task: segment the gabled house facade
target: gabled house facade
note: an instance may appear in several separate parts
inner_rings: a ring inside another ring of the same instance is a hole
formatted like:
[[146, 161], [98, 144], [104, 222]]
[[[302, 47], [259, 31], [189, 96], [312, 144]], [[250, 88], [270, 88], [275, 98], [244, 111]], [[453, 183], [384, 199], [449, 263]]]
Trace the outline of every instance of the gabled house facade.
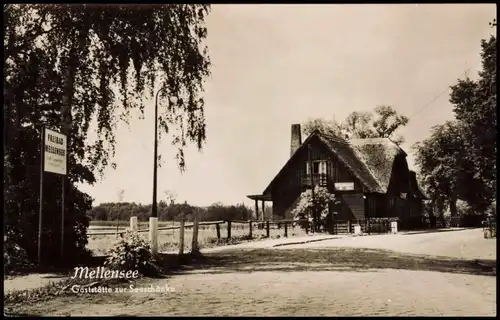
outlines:
[[272, 202], [273, 217], [283, 219], [292, 219], [291, 211], [295, 206], [302, 192], [314, 185], [324, 186], [342, 203], [334, 207], [330, 205], [330, 211], [336, 220], [362, 220], [379, 217], [397, 217], [403, 220], [422, 216], [423, 202], [426, 197], [418, 185], [415, 172], [409, 170], [406, 158], [407, 154], [397, 145], [388, 138], [356, 139], [347, 140], [337, 137], [324, 135], [317, 131], [313, 132], [302, 142], [301, 137], [301, 128], [299, 124], [293, 124], [291, 131], [291, 151], [289, 159], [261, 194], [247, 196], [255, 201], [256, 213], [260, 212], [257, 201], [261, 201], [263, 212], [265, 201]]

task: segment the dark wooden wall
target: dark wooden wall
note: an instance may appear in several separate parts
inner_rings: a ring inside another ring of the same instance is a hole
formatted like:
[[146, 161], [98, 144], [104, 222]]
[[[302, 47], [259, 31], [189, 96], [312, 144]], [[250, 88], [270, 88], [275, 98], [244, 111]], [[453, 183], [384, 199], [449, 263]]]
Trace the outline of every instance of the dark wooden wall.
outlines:
[[[315, 137], [308, 142], [311, 146], [310, 161], [327, 160], [328, 190], [341, 198], [342, 205], [334, 209], [338, 213], [333, 217], [339, 220], [363, 219], [370, 217], [399, 217], [403, 219], [411, 216], [422, 215], [422, 199], [413, 199], [410, 186], [410, 174], [405, 155], [398, 155], [395, 159], [392, 169], [392, 174], [386, 194], [373, 194], [365, 193], [362, 184], [332, 152], [321, 142]], [[309, 187], [302, 182], [306, 175], [306, 164], [309, 160], [307, 148], [301, 148], [298, 154], [286, 167], [274, 183], [271, 192], [273, 200], [273, 211], [276, 216], [285, 217], [285, 214], [297, 200], [301, 193]], [[354, 182], [354, 191], [334, 191], [335, 182]], [[401, 193], [407, 193], [407, 199], [401, 199]], [[292, 218], [290, 215], [285, 218]]]
[[[412, 177], [408, 167], [407, 161], [405, 155], [398, 155], [395, 159], [391, 178], [386, 196], [386, 202], [388, 206], [387, 211], [387, 216], [394, 217], [398, 217], [401, 219], [407, 219], [410, 217], [420, 216], [423, 214], [422, 209], [423, 207], [421, 198], [414, 198], [413, 190], [411, 187], [411, 181]], [[402, 193], [406, 194], [406, 198], [402, 199], [401, 195]]]

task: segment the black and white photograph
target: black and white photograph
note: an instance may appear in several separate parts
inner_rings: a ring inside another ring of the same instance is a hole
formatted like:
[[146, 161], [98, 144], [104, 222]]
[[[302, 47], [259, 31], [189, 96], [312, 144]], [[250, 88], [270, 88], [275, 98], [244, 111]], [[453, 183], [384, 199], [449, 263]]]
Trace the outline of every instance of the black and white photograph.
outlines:
[[288, 316], [432, 316], [496, 316], [497, 81], [497, 9], [495, 3], [191, 4], [119, 4], [115, 3], [33, 4], [3, 4], [3, 179], [4, 317], [80, 316]]

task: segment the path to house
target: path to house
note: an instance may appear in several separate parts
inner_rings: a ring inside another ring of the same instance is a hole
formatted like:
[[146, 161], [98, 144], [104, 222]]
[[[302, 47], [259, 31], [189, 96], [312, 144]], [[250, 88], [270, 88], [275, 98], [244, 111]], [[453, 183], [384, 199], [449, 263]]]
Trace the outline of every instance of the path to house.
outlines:
[[239, 249], [303, 249], [344, 247], [374, 249], [381, 249], [407, 253], [450, 257], [466, 259], [491, 259], [496, 260], [496, 241], [484, 239], [482, 229], [448, 228], [428, 231], [401, 232], [397, 234], [367, 235], [362, 236], [342, 235], [313, 235], [289, 238], [273, 239], [241, 243], [241, 244], [202, 249], [201, 253], [211, 253]]
[[314, 243], [330, 240], [332, 241], [348, 237], [351, 237], [348, 235], [335, 235], [315, 234], [311, 234], [307, 236], [299, 236], [287, 238], [272, 239], [268, 239], [256, 241], [250, 241], [234, 245], [222, 246], [210, 248], [202, 249], [201, 252], [204, 253], [210, 253], [219, 252], [227, 250], [244, 249], [268, 249], [275, 248], [283, 246], [283, 247], [295, 245]]
[[[496, 259], [496, 239], [484, 239], [480, 229], [471, 230], [358, 237], [343, 237], [339, 239], [319, 241], [296, 245], [272, 246], [244, 250], [230, 251], [237, 247], [244, 249], [243, 245], [220, 248], [215, 256], [224, 256], [228, 260], [220, 265], [203, 269], [181, 272], [166, 279], [154, 280], [147, 284], [173, 288], [176, 292], [162, 293], [129, 293], [58, 298], [34, 306], [30, 311], [46, 315], [232, 315], [238, 316], [275, 315], [296, 315], [365, 316], [369, 315], [472, 316], [476, 315], [494, 316], [496, 312], [496, 276], [478, 268], [463, 264], [456, 258], [479, 259]], [[447, 259], [426, 256], [430, 263], [418, 259], [416, 254], [436, 255], [452, 257]], [[396, 250], [402, 253], [388, 253], [370, 249]]]
[[280, 249], [315, 248], [349, 247], [356, 248], [379, 249], [390, 250], [400, 252], [438, 256], [445, 256], [466, 259], [487, 259], [496, 260], [496, 243], [495, 239], [484, 239], [482, 229], [478, 228], [474, 229], [442, 229], [434, 231], [420, 232], [409, 232], [392, 235], [376, 235], [356, 237], [342, 237], [338, 239], [320, 241], [294, 245], [275, 247]]

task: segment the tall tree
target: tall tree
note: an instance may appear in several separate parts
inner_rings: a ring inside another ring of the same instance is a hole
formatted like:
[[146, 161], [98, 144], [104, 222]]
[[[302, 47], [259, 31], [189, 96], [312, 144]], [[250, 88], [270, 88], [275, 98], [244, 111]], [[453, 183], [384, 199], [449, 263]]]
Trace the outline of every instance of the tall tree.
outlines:
[[408, 117], [400, 115], [390, 106], [377, 106], [375, 109], [375, 118], [372, 124], [376, 137], [389, 138], [393, 139], [396, 143], [400, 144], [404, 142], [404, 138], [401, 136], [395, 136], [395, 131], [400, 128], [407, 125], [409, 121]]
[[340, 125], [335, 119], [330, 120], [318, 119], [311, 119], [304, 123], [304, 133], [307, 135], [317, 130], [327, 135], [333, 135], [338, 137], [351, 139], [354, 138], [391, 138], [395, 143], [400, 144], [404, 142], [403, 137], [394, 134], [400, 128], [408, 124], [409, 120], [406, 116], [398, 114], [391, 106], [382, 106], [375, 107], [374, 112], [361, 112], [355, 111], [350, 113]]
[[416, 164], [419, 166], [422, 179], [433, 204], [440, 215], [448, 203], [452, 217], [457, 215], [457, 209], [456, 205], [459, 195], [460, 180], [462, 168], [466, 166], [463, 162], [466, 150], [463, 147], [463, 132], [464, 128], [459, 125], [461, 123], [449, 121], [442, 125], [434, 127], [431, 137], [420, 143], [415, 144], [416, 156]]
[[305, 135], [310, 135], [313, 131], [317, 130], [323, 134], [329, 136], [344, 137], [345, 133], [343, 128], [334, 118], [330, 120], [321, 119], [320, 117], [316, 119], [310, 119], [304, 123], [303, 127], [303, 131]]
[[[455, 119], [453, 126], [445, 124], [439, 134], [434, 134], [417, 147], [417, 160], [423, 173], [427, 174], [426, 186], [430, 195], [435, 193], [435, 197], [444, 190], [435, 186], [444, 181], [454, 184], [458, 198], [466, 201], [475, 212], [484, 213], [492, 203], [496, 196], [496, 53], [496, 37], [492, 36], [487, 40], [481, 40], [481, 48], [482, 68], [476, 81], [469, 78], [459, 79], [457, 84], [451, 87], [450, 101], [454, 106]], [[489, 25], [496, 28], [496, 20]], [[454, 139], [455, 144], [450, 144], [449, 139]], [[446, 157], [438, 157], [442, 154], [446, 154]]]
[[[26, 195], [38, 194], [39, 173], [36, 168], [40, 158], [39, 139], [41, 127], [61, 128], [68, 136], [69, 215], [76, 219], [68, 219], [68, 230], [72, 230], [71, 224], [81, 221], [84, 239], [85, 224], [84, 214], [91, 204], [91, 199], [73, 186], [78, 182], [93, 183], [109, 164], [114, 152], [115, 142], [114, 129], [118, 121], [130, 119], [132, 110], [144, 111], [143, 97], [153, 96], [155, 87], [163, 88], [159, 98], [177, 97], [177, 105], [162, 104], [159, 116], [160, 133], [171, 133], [172, 142], [177, 148], [177, 163], [182, 171], [185, 167], [184, 149], [190, 141], [202, 148], [205, 138], [204, 103], [202, 96], [204, 80], [209, 76], [210, 63], [207, 48], [202, 44], [208, 32], [203, 22], [210, 9], [209, 5], [100, 5], [94, 4], [13, 5], [4, 14], [4, 94], [6, 138], [4, 160], [8, 164], [4, 178], [9, 226], [16, 230], [24, 245], [30, 247], [36, 237], [37, 200]], [[60, 190], [59, 180], [48, 176], [45, 189]], [[55, 207], [56, 193], [48, 193], [45, 205]], [[87, 140], [88, 130], [96, 130], [98, 134], [94, 144]], [[30, 223], [19, 223], [23, 218]], [[90, 126], [94, 120], [97, 128]], [[48, 230], [57, 229], [51, 225]]]
[[[469, 178], [468, 180], [469, 192], [464, 195], [464, 199], [476, 209], [483, 212], [496, 196], [496, 168], [497, 150], [496, 146], [497, 138], [497, 122], [496, 73], [496, 37], [492, 35], [488, 40], [481, 40], [481, 49], [482, 67], [475, 82], [469, 78], [459, 80], [456, 86], [452, 86], [450, 101], [454, 106], [455, 118], [462, 123], [465, 129], [464, 134], [464, 146], [467, 150], [466, 158], [470, 164], [465, 170]], [[496, 20], [491, 25], [496, 27]]]
[[374, 136], [374, 132], [370, 125], [373, 117], [373, 114], [369, 112], [360, 112], [354, 111], [349, 114], [344, 121], [342, 125], [343, 129], [350, 138], [370, 138]]

